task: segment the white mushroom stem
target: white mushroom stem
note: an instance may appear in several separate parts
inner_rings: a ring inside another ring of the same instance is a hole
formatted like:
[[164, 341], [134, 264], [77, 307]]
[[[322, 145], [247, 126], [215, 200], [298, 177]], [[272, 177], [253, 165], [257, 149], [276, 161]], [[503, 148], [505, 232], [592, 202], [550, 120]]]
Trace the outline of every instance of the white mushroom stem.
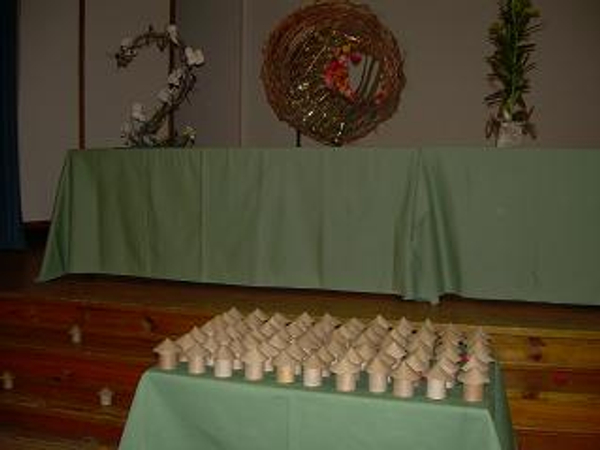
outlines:
[[264, 364], [259, 361], [254, 362], [250, 362], [245, 364], [245, 369], [244, 373], [247, 380], [252, 381], [258, 381], [263, 379], [264, 373]]
[[393, 395], [402, 398], [411, 398], [414, 394], [414, 389], [415, 383], [408, 379], [395, 379], [393, 386]]
[[305, 367], [303, 377], [303, 382], [304, 386], [309, 387], [316, 387], [321, 386], [322, 382], [322, 369], [319, 367]]
[[484, 388], [484, 384], [463, 384], [463, 399], [468, 402], [479, 402], [483, 400]]
[[387, 387], [387, 374], [383, 373], [369, 373], [369, 391], [373, 393], [382, 393], [386, 391]]
[[433, 400], [442, 400], [446, 398], [446, 380], [429, 378], [427, 384], [427, 397]]
[[344, 392], [353, 392], [356, 388], [356, 375], [352, 373], [337, 373], [336, 376], [336, 387], [337, 391]]
[[288, 384], [295, 382], [295, 365], [282, 365], [277, 367], [276, 375], [276, 379], [278, 383]]

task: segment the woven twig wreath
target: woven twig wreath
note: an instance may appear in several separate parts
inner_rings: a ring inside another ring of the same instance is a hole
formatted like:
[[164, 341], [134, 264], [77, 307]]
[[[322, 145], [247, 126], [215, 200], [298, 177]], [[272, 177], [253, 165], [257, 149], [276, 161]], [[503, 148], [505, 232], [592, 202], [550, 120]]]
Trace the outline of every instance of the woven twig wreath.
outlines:
[[395, 37], [378, 19], [367, 6], [344, 2], [325, 2], [303, 7], [285, 18], [271, 34], [264, 51], [264, 60], [261, 75], [269, 102], [278, 118], [286, 122], [303, 134], [323, 143], [338, 146], [357, 140], [371, 132], [382, 122], [390, 118], [397, 109], [405, 82], [403, 71], [403, 60]]

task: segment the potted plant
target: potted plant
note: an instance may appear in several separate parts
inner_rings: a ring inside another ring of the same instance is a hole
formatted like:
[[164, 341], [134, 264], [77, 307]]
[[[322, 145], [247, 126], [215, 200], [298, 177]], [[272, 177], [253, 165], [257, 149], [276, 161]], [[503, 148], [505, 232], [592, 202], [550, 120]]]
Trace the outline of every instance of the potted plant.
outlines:
[[531, 0], [499, 0], [499, 19], [489, 27], [489, 40], [495, 49], [492, 55], [486, 58], [491, 70], [487, 79], [498, 89], [485, 97], [485, 102], [490, 108], [494, 108], [495, 112], [490, 115], [486, 125], [486, 138], [495, 137], [497, 146], [511, 146], [519, 144], [523, 136], [537, 137], [535, 127], [531, 120], [533, 109], [527, 106], [524, 96], [531, 89], [528, 75], [535, 67], [535, 63], [531, 61], [531, 56], [535, 48], [535, 43], [531, 42], [532, 35], [540, 30], [541, 26], [539, 10], [533, 7]]

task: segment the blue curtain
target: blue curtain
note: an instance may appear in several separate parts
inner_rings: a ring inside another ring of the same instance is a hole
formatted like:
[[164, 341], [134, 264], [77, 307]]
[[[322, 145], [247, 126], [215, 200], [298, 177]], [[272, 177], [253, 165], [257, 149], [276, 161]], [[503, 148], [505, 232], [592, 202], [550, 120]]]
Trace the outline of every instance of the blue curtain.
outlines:
[[0, 249], [13, 249], [22, 248], [24, 244], [20, 204], [18, 151], [17, 134], [17, 50], [18, 0], [0, 0], [0, 7]]

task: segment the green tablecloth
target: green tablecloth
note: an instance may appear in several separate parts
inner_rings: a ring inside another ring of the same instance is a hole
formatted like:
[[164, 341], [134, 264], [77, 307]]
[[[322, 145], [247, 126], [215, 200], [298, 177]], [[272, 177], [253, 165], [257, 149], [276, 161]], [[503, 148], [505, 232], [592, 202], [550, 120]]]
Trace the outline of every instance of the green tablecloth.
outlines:
[[390, 450], [394, 449], [445, 450], [511, 450], [515, 448], [509, 413], [499, 371], [495, 368], [491, 383], [487, 390], [485, 401], [479, 404], [467, 404], [460, 399], [460, 387], [455, 387], [448, 400], [437, 402], [425, 399], [421, 391], [412, 400], [397, 399], [390, 394], [369, 394], [363, 388], [357, 393], [344, 394], [333, 391], [331, 378], [324, 387], [309, 390], [302, 388], [299, 382], [290, 387], [275, 384], [271, 376], [267, 381], [256, 383], [246, 382], [238, 375], [235, 379], [219, 380], [207, 375], [198, 376], [186, 375], [181, 368], [173, 374], [152, 369], [144, 374], [138, 386], [120, 445], [120, 450], [185, 450], [190, 449], [217, 450], [322, 450]]
[[532, 150], [427, 148], [410, 150], [382, 149], [164, 149], [71, 151], [67, 157], [59, 185], [50, 236], [39, 280], [47, 280], [68, 273], [104, 273], [214, 283], [342, 290], [402, 294], [405, 298], [433, 300], [446, 292], [481, 298], [588, 304], [600, 304], [600, 151]]

